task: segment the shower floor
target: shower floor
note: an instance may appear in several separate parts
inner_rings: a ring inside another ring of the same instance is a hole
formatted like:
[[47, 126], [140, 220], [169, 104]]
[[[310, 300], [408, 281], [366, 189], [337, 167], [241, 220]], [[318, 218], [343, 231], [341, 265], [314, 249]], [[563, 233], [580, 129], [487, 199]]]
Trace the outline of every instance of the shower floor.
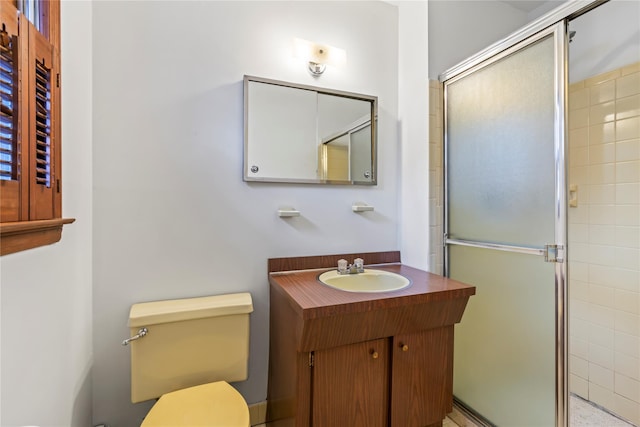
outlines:
[[[570, 418], [569, 427], [638, 427], [612, 415], [591, 403], [581, 398], [574, 395], [570, 395], [569, 402], [570, 409], [569, 414]], [[477, 427], [479, 426], [459, 412], [456, 408], [443, 423], [443, 427]]]
[[581, 398], [571, 394], [570, 399], [570, 427], [634, 427], [634, 425], [612, 415], [589, 402]]
[[[574, 395], [570, 395], [570, 418], [569, 427], [639, 427], [633, 425], [610, 414], [589, 402], [581, 398]], [[479, 427], [474, 422], [467, 418], [455, 408], [453, 413], [443, 420], [443, 427]], [[269, 424], [262, 424], [254, 427], [265, 427]]]

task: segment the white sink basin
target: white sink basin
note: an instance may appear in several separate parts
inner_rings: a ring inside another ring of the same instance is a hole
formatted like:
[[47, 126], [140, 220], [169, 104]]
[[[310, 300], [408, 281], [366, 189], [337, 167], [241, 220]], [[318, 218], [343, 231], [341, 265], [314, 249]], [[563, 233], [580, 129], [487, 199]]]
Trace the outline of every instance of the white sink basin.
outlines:
[[410, 280], [401, 275], [383, 270], [365, 269], [365, 273], [339, 275], [336, 270], [328, 271], [319, 275], [318, 280], [322, 283], [333, 288], [349, 292], [387, 292], [399, 290], [407, 287], [411, 284]]

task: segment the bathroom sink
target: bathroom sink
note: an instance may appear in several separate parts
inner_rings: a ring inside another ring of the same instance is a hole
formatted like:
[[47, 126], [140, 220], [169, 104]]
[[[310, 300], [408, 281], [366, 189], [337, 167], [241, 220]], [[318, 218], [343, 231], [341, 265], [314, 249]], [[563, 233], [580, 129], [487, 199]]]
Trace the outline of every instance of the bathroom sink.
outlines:
[[401, 275], [383, 270], [365, 269], [364, 273], [339, 275], [337, 270], [328, 271], [319, 275], [318, 280], [322, 283], [333, 288], [349, 292], [388, 292], [403, 289], [410, 285], [412, 281]]

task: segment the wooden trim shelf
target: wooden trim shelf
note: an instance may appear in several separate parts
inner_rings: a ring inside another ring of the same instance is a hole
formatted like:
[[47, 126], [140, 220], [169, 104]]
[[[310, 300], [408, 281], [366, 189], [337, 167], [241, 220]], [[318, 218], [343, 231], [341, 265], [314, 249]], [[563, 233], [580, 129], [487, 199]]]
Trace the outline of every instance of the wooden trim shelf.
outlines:
[[396, 263], [401, 263], [400, 251], [389, 251], [387, 252], [379, 252], [357, 253], [332, 255], [273, 258], [268, 259], [268, 273], [303, 270], [321, 268], [331, 268], [337, 266], [338, 259], [346, 259], [350, 263], [356, 258], [363, 258], [365, 265], [372, 265]]
[[56, 219], [12, 222], [0, 223], [0, 256], [55, 243], [61, 239], [63, 225], [74, 223], [75, 218], [58, 218]]

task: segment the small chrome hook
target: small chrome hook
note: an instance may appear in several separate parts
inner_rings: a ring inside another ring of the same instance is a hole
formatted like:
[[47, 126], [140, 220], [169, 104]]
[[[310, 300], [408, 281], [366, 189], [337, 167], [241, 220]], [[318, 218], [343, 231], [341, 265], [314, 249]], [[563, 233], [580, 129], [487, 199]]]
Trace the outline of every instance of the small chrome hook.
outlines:
[[145, 327], [139, 330], [137, 334], [129, 338], [122, 341], [122, 345], [124, 346], [128, 345], [131, 341], [137, 340], [144, 337], [148, 332], [148, 329]]

